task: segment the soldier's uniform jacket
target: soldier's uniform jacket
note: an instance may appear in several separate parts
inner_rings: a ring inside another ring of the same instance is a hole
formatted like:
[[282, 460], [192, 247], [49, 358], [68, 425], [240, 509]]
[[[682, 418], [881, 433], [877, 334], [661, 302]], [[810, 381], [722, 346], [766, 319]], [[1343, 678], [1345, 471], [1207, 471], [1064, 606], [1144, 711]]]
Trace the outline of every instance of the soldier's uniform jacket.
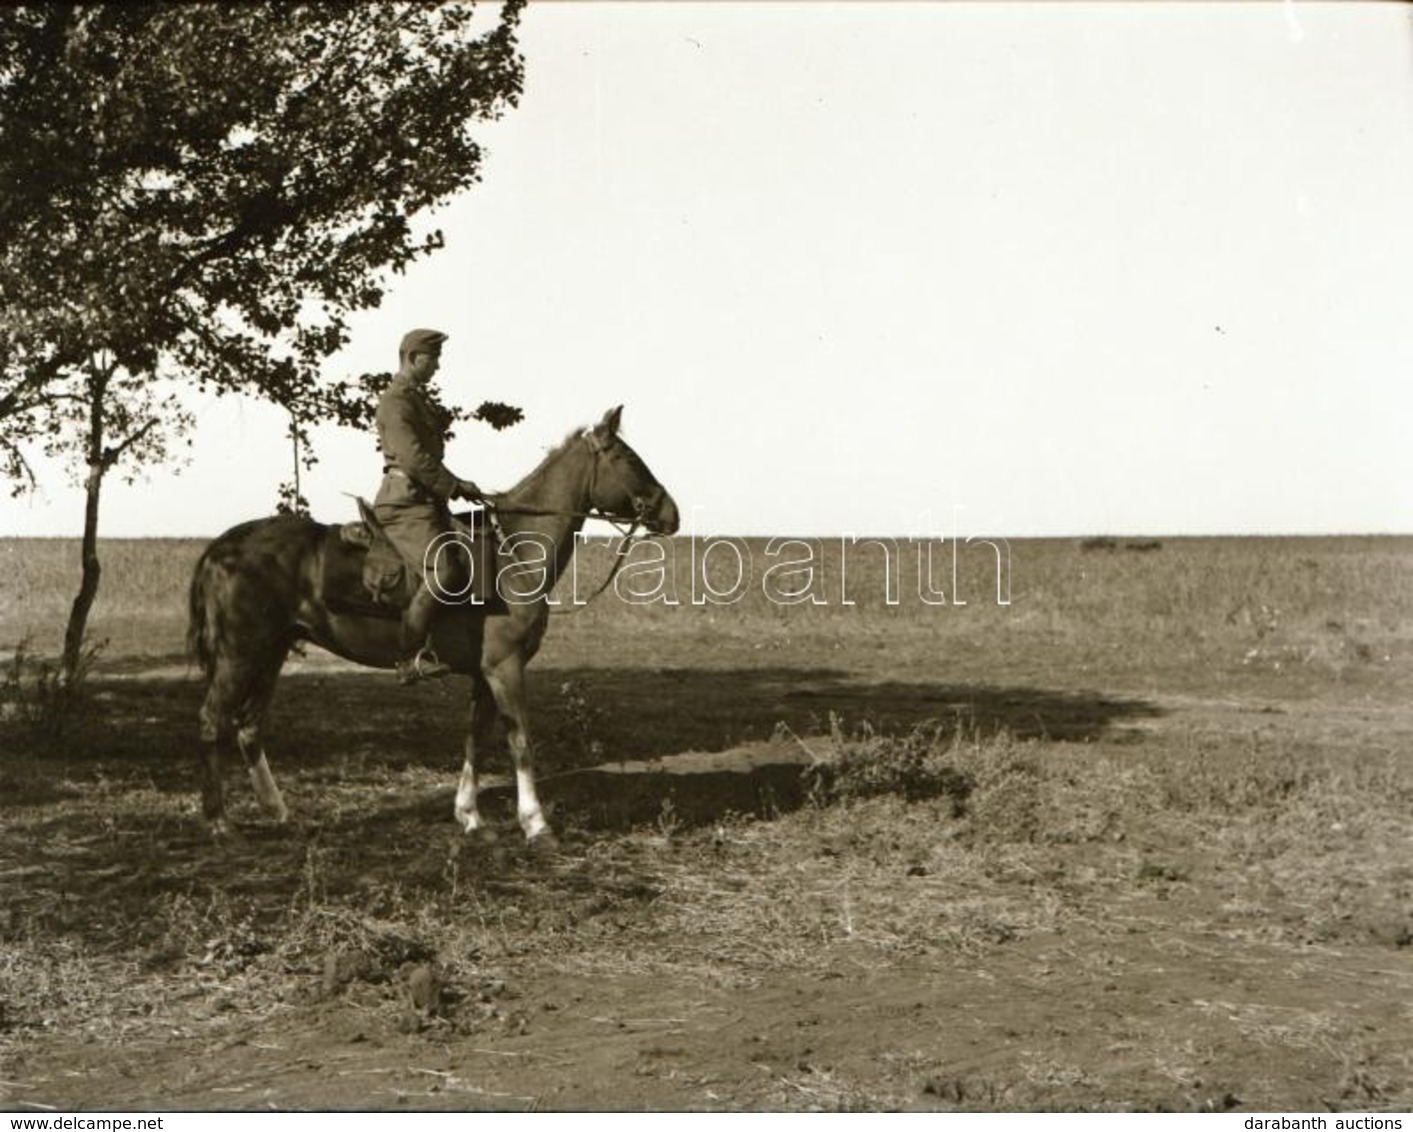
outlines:
[[445, 445], [444, 435], [445, 418], [427, 399], [415, 380], [396, 375], [380, 397], [375, 417], [380, 449], [384, 458], [384, 478], [375, 501], [375, 505], [444, 502], [454, 496], [460, 480], [443, 465]]
[[395, 377], [379, 399], [375, 418], [380, 447], [384, 461], [384, 476], [375, 500], [375, 514], [387, 536], [409, 567], [418, 575], [427, 576], [426, 550], [434, 538], [451, 528], [448, 501], [462, 482], [443, 464], [445, 417], [428, 400], [415, 380], [401, 375]]

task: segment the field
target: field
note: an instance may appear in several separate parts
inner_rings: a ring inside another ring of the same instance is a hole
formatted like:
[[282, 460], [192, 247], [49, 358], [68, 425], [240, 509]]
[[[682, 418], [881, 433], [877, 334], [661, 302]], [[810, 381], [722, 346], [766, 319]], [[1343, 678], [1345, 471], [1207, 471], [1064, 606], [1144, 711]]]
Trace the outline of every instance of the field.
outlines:
[[[185, 588], [197, 541], [107, 541], [85, 698], [56, 708], [40, 660], [56, 650], [74, 585], [74, 542], [0, 541], [0, 648], [31, 658], [0, 676], [0, 1109], [121, 1109], [1382, 1110], [1413, 1109], [1413, 539], [1165, 539], [1160, 547], [1041, 539], [1010, 544], [1009, 604], [997, 604], [996, 554], [976, 545], [935, 548], [933, 605], [918, 596], [917, 545], [900, 545], [890, 605], [883, 548], [820, 540], [815, 574], [770, 572], [782, 549], [754, 539], [736, 546], [748, 568], [734, 604], [691, 604], [701, 559], [716, 593], [732, 591], [736, 553], [671, 541], [662, 587], [679, 605], [604, 598], [554, 623], [531, 680], [542, 779], [560, 845], [538, 853], [519, 840], [498, 748], [485, 808], [501, 836], [493, 845], [463, 843], [450, 816], [467, 688], [459, 679], [411, 690], [313, 651], [289, 664], [275, 707], [269, 756], [295, 818], [284, 828], [266, 821], [234, 765], [227, 784], [242, 840], [213, 844], [199, 819], [195, 751], [198, 681], [183, 652]], [[787, 606], [769, 596], [782, 580], [822, 600]], [[584, 551], [583, 589], [607, 569], [604, 547]]]

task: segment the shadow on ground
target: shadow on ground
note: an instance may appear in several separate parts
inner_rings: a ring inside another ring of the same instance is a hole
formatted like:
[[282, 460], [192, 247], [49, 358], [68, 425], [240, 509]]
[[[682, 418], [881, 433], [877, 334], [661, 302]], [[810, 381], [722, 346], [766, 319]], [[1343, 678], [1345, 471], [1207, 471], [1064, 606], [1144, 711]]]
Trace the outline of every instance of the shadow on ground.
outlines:
[[[768, 741], [785, 730], [801, 737], [827, 733], [834, 719], [848, 733], [866, 727], [882, 733], [905, 733], [922, 725], [983, 740], [1004, 732], [1021, 739], [1088, 743], [1129, 722], [1160, 716], [1163, 709], [1147, 701], [1032, 687], [865, 681], [839, 669], [769, 667], [745, 669], [545, 668], [531, 674], [531, 727], [542, 776], [609, 763], [649, 759], [655, 767], [685, 753], [713, 752]], [[400, 688], [386, 672], [309, 671], [287, 672], [280, 685], [266, 730], [266, 744], [277, 775], [392, 771], [418, 767], [456, 772], [464, 736], [469, 682], [459, 677], [412, 688]], [[163, 792], [194, 790], [201, 685], [193, 677], [152, 679], [128, 674], [94, 682], [91, 718], [75, 720], [70, 741], [46, 753], [13, 732], [0, 734], [10, 788], [0, 804], [40, 804], [71, 795], [74, 784], [96, 776], [112, 786], [134, 783]], [[509, 769], [500, 736], [485, 759], [490, 771]]]
[[[536, 673], [530, 694], [543, 798], [557, 825], [593, 830], [620, 829], [649, 822], [690, 828], [734, 814], [770, 817], [803, 805], [812, 784], [803, 773], [835, 718], [848, 734], [867, 725], [882, 733], [905, 733], [921, 725], [982, 740], [1003, 732], [1020, 739], [1091, 742], [1125, 722], [1161, 715], [1157, 705], [1101, 695], [1021, 687], [861, 681], [838, 669], [755, 668], [751, 669], [544, 669]], [[451, 794], [460, 763], [468, 681], [456, 679], [409, 689], [396, 686], [386, 673], [296, 670], [283, 680], [266, 734], [271, 760], [297, 814], [335, 839], [383, 836], [389, 824], [450, 825]], [[62, 830], [74, 811], [124, 809], [148, 837], [202, 840], [193, 809], [198, 791], [195, 722], [203, 690], [193, 678], [146, 678], [126, 673], [95, 683], [91, 718], [78, 719], [70, 741], [46, 753], [11, 746], [0, 761], [0, 806], [58, 806], [54, 833]], [[514, 800], [503, 781], [510, 764], [500, 738], [480, 761], [488, 777], [482, 803], [488, 818], [513, 830]], [[226, 789], [238, 821], [252, 818], [250, 791], [234, 756], [226, 764]], [[446, 785], [408, 796], [406, 780], [393, 787], [388, 776], [430, 770]], [[366, 793], [330, 810], [330, 792]], [[134, 790], [149, 796], [141, 807], [123, 805]]]
[[[430, 889], [442, 884], [452, 861], [478, 850], [463, 839], [452, 819], [452, 795], [460, 762], [468, 682], [458, 679], [404, 690], [385, 673], [293, 672], [281, 684], [267, 739], [271, 762], [296, 818], [291, 826], [274, 826], [259, 814], [236, 756], [224, 768], [233, 819], [245, 834], [236, 844], [213, 845], [197, 812], [196, 716], [203, 690], [194, 679], [121, 677], [94, 682], [95, 703], [60, 750], [15, 743], [14, 729], [0, 735], [0, 901], [13, 905], [12, 917], [56, 931], [118, 941], [136, 916], [159, 934], [170, 900], [218, 900], [237, 894], [279, 915], [317, 872], [321, 893], [354, 893], [387, 881]], [[1126, 722], [1162, 714], [1152, 703], [1034, 688], [861, 681], [835, 669], [545, 669], [536, 674], [532, 695], [542, 795], [556, 828], [572, 840], [646, 824], [669, 829], [708, 825], [734, 815], [772, 817], [806, 803], [813, 780], [802, 772], [827, 745], [831, 712], [849, 732], [866, 723], [881, 732], [906, 732], [921, 725], [981, 739], [998, 734], [1072, 742], [1096, 739]], [[512, 869], [539, 876], [516, 827], [504, 744], [496, 744], [483, 761], [482, 808]]]
[[[866, 725], [881, 732], [906, 732], [923, 724], [984, 739], [1005, 731], [1018, 739], [1082, 742], [1098, 739], [1118, 723], [1160, 716], [1162, 709], [1146, 701], [1028, 687], [865, 681], [839, 670], [786, 668], [716, 669], [593, 668], [540, 670], [532, 675], [530, 703], [534, 736], [546, 770], [563, 770], [612, 760], [665, 758], [685, 752], [717, 750], [770, 738], [781, 724], [802, 735], [826, 732], [833, 715], [847, 731]], [[380, 746], [389, 760], [425, 761], [418, 749], [429, 743], [438, 749], [432, 760], [439, 765], [460, 748], [467, 684], [462, 679], [410, 690], [396, 688], [387, 674], [297, 674], [286, 679], [274, 723], [307, 755], [366, 742]]]

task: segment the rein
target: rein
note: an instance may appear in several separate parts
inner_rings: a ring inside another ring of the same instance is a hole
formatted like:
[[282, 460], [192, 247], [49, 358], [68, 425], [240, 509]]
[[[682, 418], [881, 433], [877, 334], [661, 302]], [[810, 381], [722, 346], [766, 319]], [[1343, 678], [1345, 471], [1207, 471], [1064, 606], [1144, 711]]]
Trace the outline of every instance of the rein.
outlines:
[[[611, 569], [605, 578], [585, 601], [570, 608], [550, 608], [550, 615], [563, 615], [575, 613], [584, 608], [604, 592], [617, 576], [625, 562], [633, 544], [643, 537], [636, 532], [640, 526], [646, 527], [639, 507], [632, 516], [616, 514], [597, 509], [585, 511], [561, 510], [508, 505], [500, 503], [507, 493], [487, 493], [483, 497], [491, 514], [511, 514], [541, 517], [558, 517], [584, 520], [597, 519], [605, 521], [618, 532], [622, 540]], [[594, 453], [587, 493], [592, 508], [593, 489], [597, 479], [599, 458], [605, 450], [591, 432], [585, 432], [582, 437]]]
[[552, 608], [548, 611], [550, 616], [574, 614], [585, 608], [606, 590], [616, 577], [626, 560], [631, 547], [639, 537], [632, 526], [626, 529], [618, 528], [616, 523], [610, 521], [623, 537], [612, 567], [600, 585], [582, 602], [569, 607], [559, 608]]
[[626, 522], [631, 527], [639, 525], [641, 520], [636, 516], [626, 516], [598, 510], [584, 512], [503, 505], [496, 501], [505, 497], [501, 494], [487, 493], [482, 497], [486, 503], [486, 509], [496, 514], [510, 514], [543, 517], [559, 517], [583, 519], [601, 519], [615, 525]]

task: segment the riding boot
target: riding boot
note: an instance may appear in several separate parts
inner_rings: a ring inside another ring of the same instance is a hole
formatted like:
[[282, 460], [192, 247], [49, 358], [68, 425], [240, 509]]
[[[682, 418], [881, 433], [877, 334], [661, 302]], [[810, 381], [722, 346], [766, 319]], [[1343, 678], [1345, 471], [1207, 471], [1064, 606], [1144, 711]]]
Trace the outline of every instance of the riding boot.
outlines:
[[400, 654], [397, 666], [397, 676], [400, 683], [406, 685], [425, 679], [439, 678], [452, 674], [451, 666], [439, 660], [433, 650], [430, 634], [431, 624], [441, 604], [423, 584], [418, 589], [403, 616]]

